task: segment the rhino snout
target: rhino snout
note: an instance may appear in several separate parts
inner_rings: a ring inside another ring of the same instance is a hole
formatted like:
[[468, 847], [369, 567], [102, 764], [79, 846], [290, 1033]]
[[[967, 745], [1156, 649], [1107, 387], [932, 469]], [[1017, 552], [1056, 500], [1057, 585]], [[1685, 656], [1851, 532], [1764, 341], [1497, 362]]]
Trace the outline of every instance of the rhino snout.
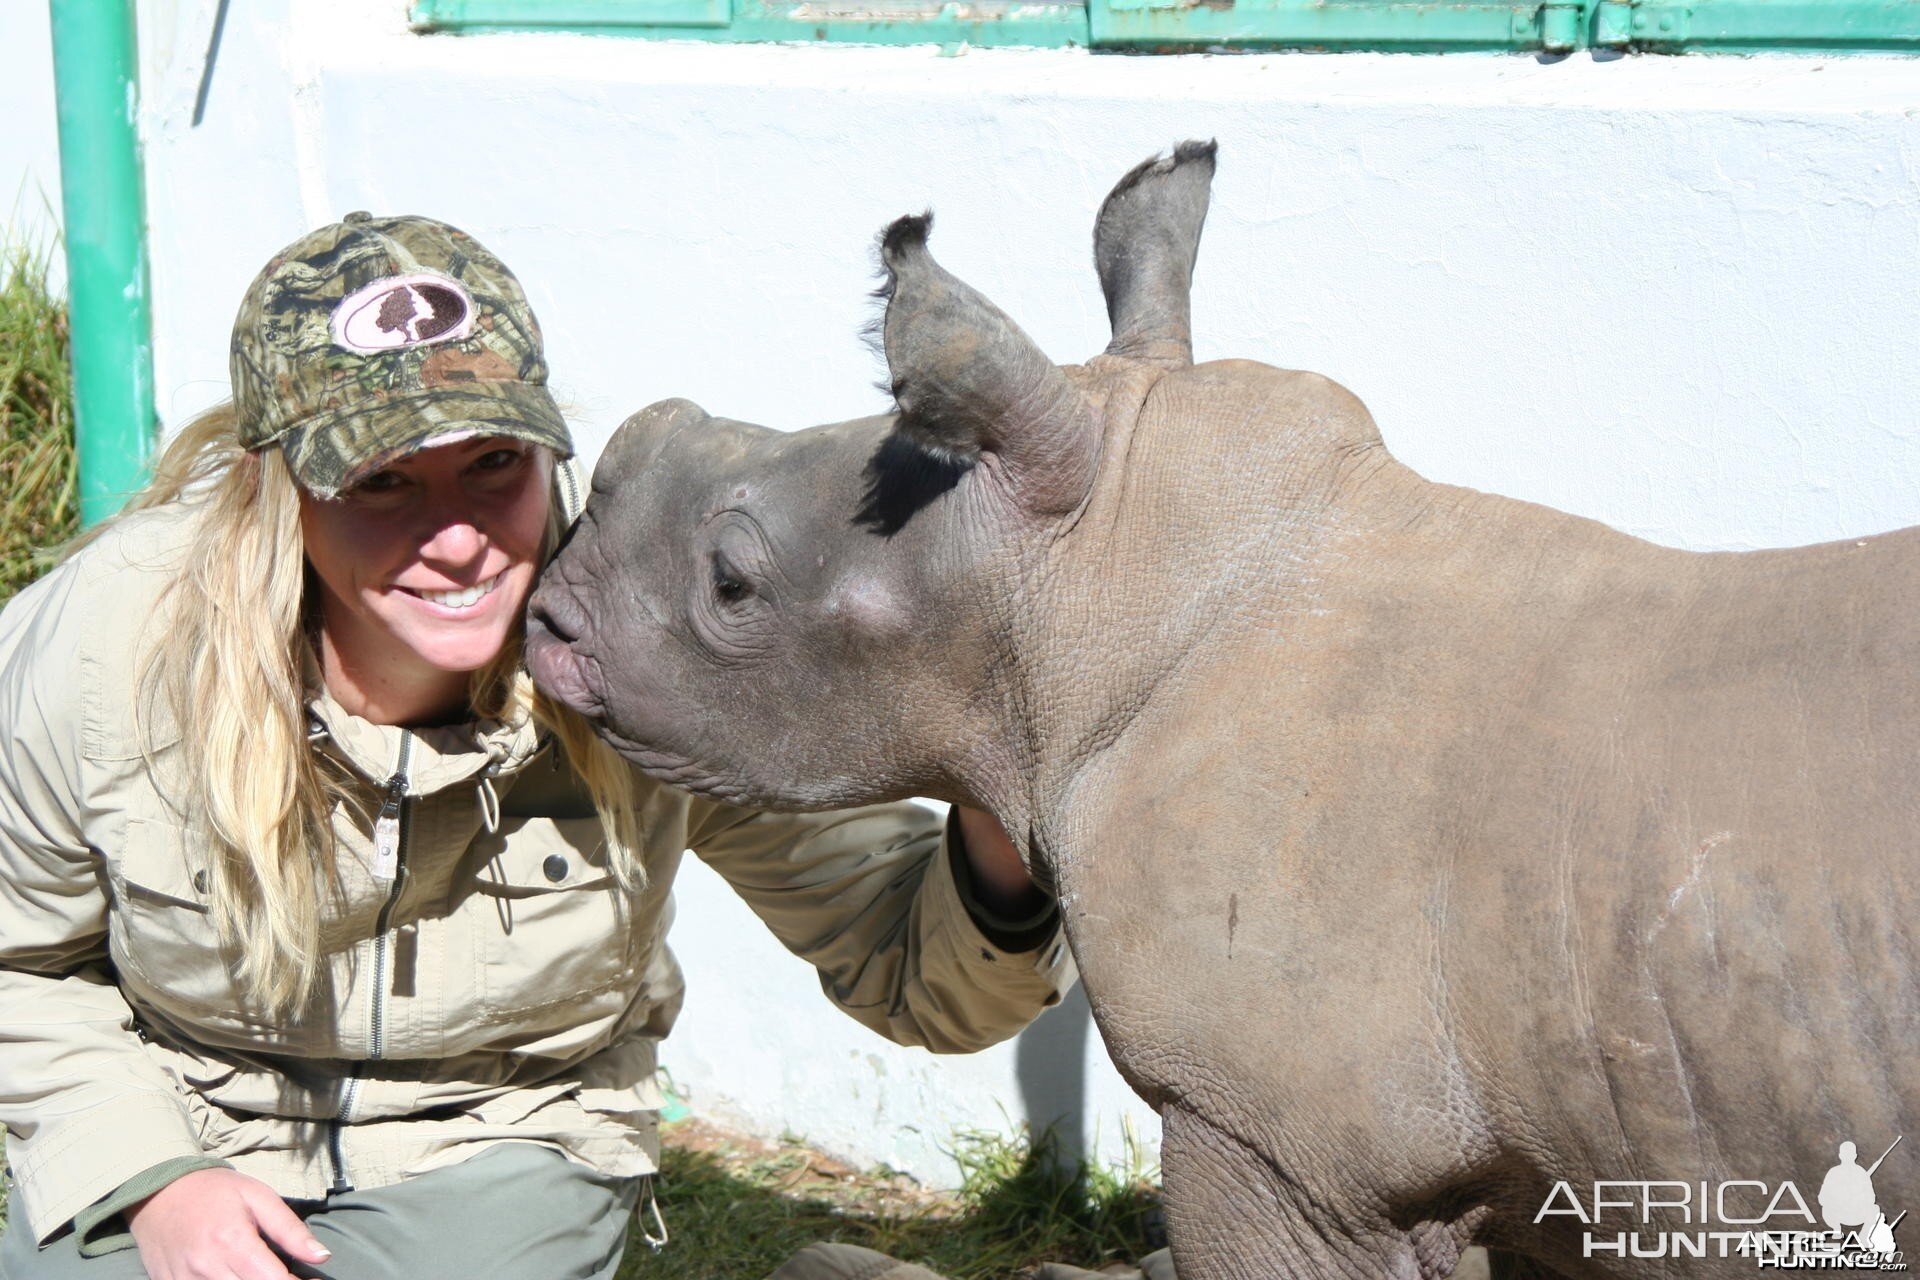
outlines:
[[541, 585], [529, 600], [527, 613], [529, 637], [536, 628], [544, 629], [553, 638], [565, 644], [572, 644], [587, 630], [581, 607], [563, 590], [557, 590], [548, 585]]
[[599, 713], [604, 703], [591, 678], [590, 661], [574, 651], [573, 646], [585, 629], [578, 604], [562, 593], [541, 588], [529, 603], [524, 651], [526, 665], [538, 689], [583, 715], [593, 716]]

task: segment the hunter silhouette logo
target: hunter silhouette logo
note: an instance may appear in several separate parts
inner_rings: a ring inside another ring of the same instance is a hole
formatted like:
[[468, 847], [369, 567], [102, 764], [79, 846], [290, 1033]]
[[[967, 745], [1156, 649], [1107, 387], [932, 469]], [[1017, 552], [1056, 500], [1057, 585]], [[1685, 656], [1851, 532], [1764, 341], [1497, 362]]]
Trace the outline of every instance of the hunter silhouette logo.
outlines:
[[363, 355], [462, 339], [472, 332], [476, 312], [469, 294], [457, 282], [445, 277], [423, 273], [378, 280], [347, 297], [334, 309], [330, 328], [335, 344]]
[[1872, 1165], [1863, 1168], [1857, 1162], [1857, 1149], [1852, 1141], [1842, 1142], [1838, 1149], [1839, 1161], [1825, 1176], [1818, 1197], [1822, 1221], [1841, 1242], [1843, 1250], [1851, 1246], [1855, 1252], [1883, 1255], [1895, 1254], [1894, 1229], [1905, 1216], [1904, 1209], [1890, 1221], [1877, 1199], [1871, 1178], [1903, 1138], [1897, 1138]]
[[1596, 1181], [1585, 1199], [1567, 1182], [1557, 1182], [1533, 1220], [1537, 1223], [1554, 1216], [1576, 1216], [1584, 1226], [1581, 1255], [1647, 1258], [1748, 1257], [1761, 1269], [1842, 1269], [1905, 1272], [1908, 1268], [1894, 1237], [1906, 1214], [1879, 1203], [1872, 1177], [1903, 1140], [1898, 1136], [1871, 1165], [1861, 1166], [1853, 1141], [1837, 1144], [1838, 1162], [1827, 1171], [1812, 1204], [1794, 1181], [1769, 1182], [1751, 1179], [1694, 1182], [1633, 1180]]

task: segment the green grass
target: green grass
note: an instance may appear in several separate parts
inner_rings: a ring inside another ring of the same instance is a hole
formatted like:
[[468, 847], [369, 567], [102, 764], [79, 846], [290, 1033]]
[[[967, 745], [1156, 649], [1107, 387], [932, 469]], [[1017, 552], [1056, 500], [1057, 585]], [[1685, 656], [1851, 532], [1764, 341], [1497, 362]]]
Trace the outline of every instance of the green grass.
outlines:
[[66, 304], [49, 293], [47, 281], [50, 250], [32, 248], [0, 237], [0, 326], [0, 605], [48, 567], [50, 552], [78, 532], [77, 483]]
[[896, 1175], [857, 1175], [794, 1143], [736, 1148], [690, 1147], [668, 1127], [659, 1198], [673, 1241], [653, 1255], [635, 1230], [620, 1280], [759, 1280], [808, 1243], [830, 1240], [865, 1246], [958, 1280], [1012, 1280], [1040, 1261], [1068, 1262], [1088, 1268], [1137, 1259], [1157, 1247], [1158, 1187], [1134, 1151], [1127, 1172], [1056, 1161], [1051, 1136], [961, 1134], [954, 1146], [964, 1185], [953, 1197], [919, 1192]]

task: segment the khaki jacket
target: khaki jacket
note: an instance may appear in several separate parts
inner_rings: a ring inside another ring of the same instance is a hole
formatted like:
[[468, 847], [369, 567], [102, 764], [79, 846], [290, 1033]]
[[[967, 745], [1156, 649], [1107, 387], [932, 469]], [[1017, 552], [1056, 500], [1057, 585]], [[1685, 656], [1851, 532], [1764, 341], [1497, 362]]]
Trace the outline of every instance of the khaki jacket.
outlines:
[[[321, 1198], [331, 1187], [375, 1187], [464, 1159], [500, 1139], [544, 1142], [610, 1175], [637, 1175], [655, 1168], [655, 1050], [681, 1005], [683, 980], [667, 943], [674, 873], [689, 848], [720, 872], [790, 950], [817, 968], [829, 999], [887, 1038], [945, 1053], [975, 1050], [1013, 1034], [1072, 981], [1071, 961], [1056, 934], [1031, 951], [1006, 952], [983, 935], [935, 818], [909, 804], [803, 816], [754, 813], [688, 797], [638, 777], [645, 889], [630, 898], [613, 885], [585, 790], [531, 724], [488, 723], [417, 731], [377, 726], [346, 713], [316, 684], [309, 705], [312, 745], [354, 780], [361, 804], [335, 808], [339, 894], [324, 906], [322, 981], [298, 1018], [265, 1019], [245, 1009], [216, 946], [206, 892], [204, 844], [175, 809], [177, 750], [143, 761], [133, 710], [137, 653], [193, 513], [170, 509], [132, 517], [23, 593], [0, 614], [0, 1102], [15, 1190], [10, 1208], [42, 1240], [136, 1174], [181, 1156], [218, 1156], [288, 1197]], [[386, 801], [399, 823], [399, 875], [378, 876], [371, 819]], [[154, 707], [155, 737], [177, 738]]]

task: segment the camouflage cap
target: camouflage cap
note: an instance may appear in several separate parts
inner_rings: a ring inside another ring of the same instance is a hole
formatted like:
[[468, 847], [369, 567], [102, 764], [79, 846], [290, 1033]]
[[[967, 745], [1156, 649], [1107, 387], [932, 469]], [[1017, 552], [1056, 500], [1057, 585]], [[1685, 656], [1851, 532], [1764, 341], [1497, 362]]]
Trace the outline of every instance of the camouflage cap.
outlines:
[[279, 444], [298, 483], [316, 496], [333, 497], [356, 480], [450, 434], [497, 435], [533, 441], [567, 458], [574, 451], [567, 425], [545, 384], [548, 373], [536, 320], [516, 279], [496, 258], [465, 233], [443, 223], [414, 216], [378, 218], [355, 212], [294, 242], [271, 260], [248, 288], [233, 329], [230, 368], [242, 444], [251, 449]]

